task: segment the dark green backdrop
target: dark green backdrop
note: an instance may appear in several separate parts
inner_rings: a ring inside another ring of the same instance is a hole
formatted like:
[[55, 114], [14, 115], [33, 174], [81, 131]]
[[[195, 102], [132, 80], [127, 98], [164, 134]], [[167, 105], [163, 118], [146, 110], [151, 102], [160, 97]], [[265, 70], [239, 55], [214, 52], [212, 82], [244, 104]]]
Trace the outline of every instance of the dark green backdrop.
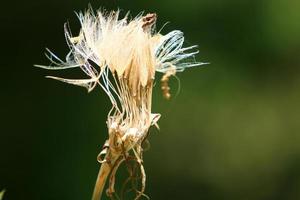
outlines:
[[[1, 121], [0, 132], [0, 189], [6, 188], [5, 200], [51, 200], [62, 199], [83, 200], [90, 199], [99, 165], [95, 160], [107, 136], [105, 120], [109, 107], [109, 100], [99, 88], [88, 94], [84, 89], [43, 78], [47, 75], [57, 75], [71, 77], [81, 77], [81, 73], [77, 71], [52, 72], [34, 68], [32, 64], [49, 64], [43, 54], [45, 47], [49, 47], [62, 57], [67, 53], [62, 24], [68, 20], [74, 33], [78, 32], [79, 24], [73, 11], [84, 10], [90, 2], [94, 8], [105, 7], [109, 9], [118, 7], [126, 11], [131, 10], [134, 15], [143, 10], [158, 13], [158, 29], [166, 22], [170, 21], [162, 33], [178, 28], [186, 33], [187, 44], [198, 44], [200, 51], [197, 60], [212, 63], [204, 67], [190, 69], [178, 75], [181, 81], [181, 89], [179, 94], [169, 102], [163, 99], [158, 86], [156, 86], [153, 99], [153, 111], [161, 113], [162, 117], [159, 123], [161, 130], [151, 129], [151, 149], [145, 153], [145, 167], [148, 175], [146, 193], [154, 200], [176, 199], [232, 200], [293, 200], [300, 199], [300, 112], [299, 108], [300, 96], [300, 1], [294, 0], [163, 0], [48, 0], [26, 0], [22, 1], [1, 1], [0, 47], [1, 51], [0, 104]], [[176, 93], [178, 82], [174, 78], [171, 82], [172, 94]]]

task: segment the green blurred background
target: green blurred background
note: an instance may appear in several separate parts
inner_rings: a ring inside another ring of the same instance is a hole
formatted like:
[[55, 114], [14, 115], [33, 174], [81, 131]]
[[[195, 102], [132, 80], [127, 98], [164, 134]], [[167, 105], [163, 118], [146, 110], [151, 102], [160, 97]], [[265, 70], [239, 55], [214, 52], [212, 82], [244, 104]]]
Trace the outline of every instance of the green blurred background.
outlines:
[[[153, 99], [153, 111], [161, 113], [162, 117], [159, 122], [161, 130], [151, 129], [150, 141], [151, 149], [145, 153], [145, 166], [147, 174], [147, 187], [146, 192], [153, 200], [178, 199], [233, 200], [293, 200], [300, 199], [300, 106], [300, 1], [296, 0], [163, 0], [61, 0], [41, 1], [29, 0], [25, 1], [1, 1], [1, 77], [0, 176], [0, 190], [5, 187], [7, 191], [4, 199], [13, 200], [25, 199], [36, 200], [70, 199], [75, 200], [90, 199], [99, 166], [96, 157], [107, 136], [105, 120], [110, 104], [105, 94], [98, 88], [89, 94], [81, 88], [46, 79], [44, 75], [56, 75], [68, 77], [82, 77], [80, 71], [53, 72], [34, 68], [32, 64], [49, 64], [43, 53], [46, 46], [62, 57], [68, 52], [63, 33], [63, 23], [69, 21], [74, 33], [78, 32], [79, 24], [73, 11], [84, 10], [90, 2], [94, 8], [104, 7], [108, 9], [122, 8], [124, 12], [130, 10], [135, 15], [141, 11], [158, 13], [158, 28], [169, 21], [162, 34], [177, 28], [184, 32], [187, 40], [186, 45], [198, 44], [200, 52], [196, 60], [212, 63], [206, 66], [190, 69], [178, 75], [181, 83], [180, 93], [169, 102], [163, 99], [157, 82]], [[178, 90], [178, 82], [174, 78], [171, 83], [173, 95]]]

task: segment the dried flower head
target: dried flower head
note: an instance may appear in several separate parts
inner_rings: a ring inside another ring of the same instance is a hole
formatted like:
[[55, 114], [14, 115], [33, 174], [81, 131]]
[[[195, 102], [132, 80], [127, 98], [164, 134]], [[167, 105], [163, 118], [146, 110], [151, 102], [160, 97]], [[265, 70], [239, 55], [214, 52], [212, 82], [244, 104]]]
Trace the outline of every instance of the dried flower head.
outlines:
[[[79, 35], [75, 37], [72, 36], [67, 24], [65, 24], [65, 35], [70, 51], [66, 57], [66, 61], [62, 61], [53, 53], [47, 49], [47, 56], [51, 61], [52, 65], [48, 66], [36, 65], [39, 67], [55, 70], [59, 69], [76, 68], [81, 68], [84, 73], [90, 78], [86, 79], [70, 79], [48, 76], [48, 77], [71, 84], [85, 87], [89, 91], [93, 90], [96, 85], [100, 85], [108, 96], [112, 104], [112, 108], [108, 115], [107, 124], [109, 132], [109, 138], [104, 145], [103, 150], [99, 155], [98, 160], [102, 163], [94, 193], [93, 199], [99, 199], [107, 177], [110, 173], [108, 195], [113, 195], [114, 191], [114, 183], [116, 171], [121, 162], [131, 159], [135, 160], [139, 165], [142, 178], [142, 187], [140, 191], [136, 190], [137, 198], [144, 194], [145, 182], [145, 175], [142, 162], [142, 144], [146, 139], [148, 135], [148, 130], [151, 125], [155, 125], [161, 115], [152, 113], [151, 109], [152, 99], [152, 90], [156, 72], [164, 73], [161, 80], [163, 93], [166, 98], [170, 97], [168, 82], [170, 76], [175, 75], [176, 72], [181, 72], [186, 68], [201, 65], [205, 63], [194, 62], [193, 56], [199, 52], [195, 50], [196, 46], [192, 46], [183, 48], [184, 37], [181, 31], [176, 30], [164, 35], [155, 31], [156, 14], [139, 15], [133, 19], [129, 19], [129, 13], [123, 18], [119, 19], [119, 11], [107, 13], [99, 10], [95, 14], [90, 8], [86, 12], [77, 14], [81, 24], [81, 29]], [[129, 154], [133, 151], [133, 155]]]

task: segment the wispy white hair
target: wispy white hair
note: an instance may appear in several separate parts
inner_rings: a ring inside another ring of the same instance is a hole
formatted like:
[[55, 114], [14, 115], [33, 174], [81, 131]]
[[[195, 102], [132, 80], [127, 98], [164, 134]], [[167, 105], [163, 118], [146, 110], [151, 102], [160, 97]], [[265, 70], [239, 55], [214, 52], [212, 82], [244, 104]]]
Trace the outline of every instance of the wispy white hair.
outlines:
[[65, 35], [70, 51], [67, 55], [64, 62], [48, 49], [46, 55], [52, 63], [50, 66], [37, 65], [38, 67], [53, 70], [65, 69], [79, 67], [90, 78], [86, 79], [67, 79], [49, 76], [52, 78], [68, 83], [85, 87], [90, 91], [98, 84], [101, 85], [105, 92], [110, 95], [110, 86], [107, 73], [108, 68], [112, 73], [116, 72], [118, 76], [123, 76], [125, 71], [131, 68], [133, 61], [140, 69], [133, 70], [131, 73], [138, 71], [133, 78], [138, 80], [137, 85], [145, 85], [149, 78], [154, 78], [155, 71], [165, 73], [172, 69], [181, 72], [186, 68], [206, 64], [195, 61], [194, 56], [199, 51], [195, 50], [197, 46], [192, 46], [183, 48], [184, 36], [181, 31], [175, 30], [165, 35], [156, 32], [153, 27], [148, 31], [143, 30], [143, 16], [139, 15], [129, 21], [129, 14], [127, 13], [124, 18], [119, 19], [119, 10], [114, 12], [106, 13], [98, 9], [96, 13], [89, 9], [85, 12], [79, 12], [77, 15], [81, 25], [79, 36], [73, 37], [66, 22], [65, 27]]

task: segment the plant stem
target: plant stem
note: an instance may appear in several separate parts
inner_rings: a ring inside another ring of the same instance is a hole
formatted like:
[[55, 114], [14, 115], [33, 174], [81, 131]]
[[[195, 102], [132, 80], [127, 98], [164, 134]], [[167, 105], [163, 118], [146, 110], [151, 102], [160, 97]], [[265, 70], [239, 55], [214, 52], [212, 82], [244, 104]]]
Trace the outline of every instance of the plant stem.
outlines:
[[110, 173], [111, 169], [110, 165], [106, 162], [105, 162], [103, 163], [102, 163], [100, 168], [99, 171], [98, 175], [94, 189], [93, 196], [92, 195], [92, 200], [100, 200], [100, 199], [102, 195], [103, 189], [105, 185], [107, 178]]
[[[110, 160], [108, 161], [110, 162], [103, 162], [100, 167], [98, 175], [94, 189], [92, 200], [100, 200], [103, 192], [104, 187], [106, 183], [106, 181], [114, 166], [119, 157], [118, 155], [108, 153], [106, 157], [106, 160]], [[109, 156], [109, 159], [108, 158]]]

